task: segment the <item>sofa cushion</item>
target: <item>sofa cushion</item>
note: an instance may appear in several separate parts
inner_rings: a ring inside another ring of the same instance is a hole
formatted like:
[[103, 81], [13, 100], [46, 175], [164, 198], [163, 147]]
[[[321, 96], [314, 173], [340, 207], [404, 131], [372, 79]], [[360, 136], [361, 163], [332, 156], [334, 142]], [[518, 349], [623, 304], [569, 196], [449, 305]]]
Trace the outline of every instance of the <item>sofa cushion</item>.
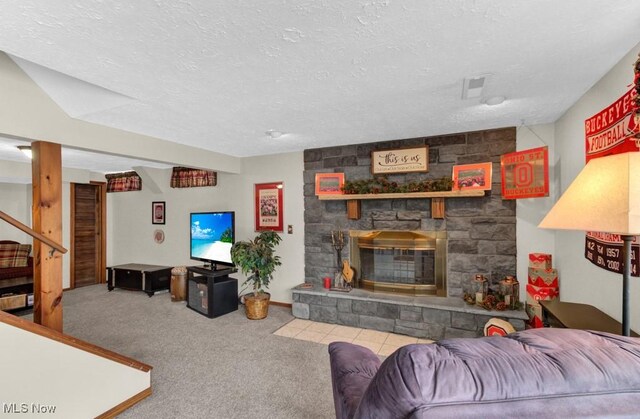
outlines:
[[31, 245], [27, 244], [0, 244], [0, 268], [26, 267], [28, 264], [28, 258], [31, 251]]
[[544, 328], [515, 333], [504, 337], [489, 337], [473, 339], [450, 339], [427, 345], [409, 345], [401, 348], [386, 359], [362, 396], [354, 418], [455, 417], [467, 417], [470, 412], [482, 417], [493, 409], [508, 416], [523, 409], [545, 408], [544, 399], [564, 399], [556, 408], [579, 405], [593, 412], [607, 412], [613, 415], [626, 415], [640, 411], [640, 338], [625, 337], [604, 333], [565, 329], [552, 329]]
[[329, 353], [332, 360], [331, 367], [332, 382], [336, 413], [336, 418], [341, 419], [352, 418], [357, 408], [361, 398], [369, 383], [376, 373], [379, 367], [381, 362], [378, 356], [366, 348], [358, 345], [352, 345], [345, 342], [334, 342], [329, 345]]

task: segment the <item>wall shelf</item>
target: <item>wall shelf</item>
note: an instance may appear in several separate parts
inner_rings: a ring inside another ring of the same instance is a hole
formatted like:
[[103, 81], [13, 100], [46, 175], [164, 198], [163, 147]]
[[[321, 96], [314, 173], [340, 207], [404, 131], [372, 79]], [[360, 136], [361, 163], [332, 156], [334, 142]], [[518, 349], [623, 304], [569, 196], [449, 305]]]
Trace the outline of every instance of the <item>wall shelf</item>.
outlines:
[[347, 219], [360, 220], [361, 209], [360, 200], [389, 199], [432, 199], [432, 207], [431, 214], [432, 218], [444, 218], [445, 210], [444, 198], [464, 198], [481, 197], [485, 196], [485, 190], [463, 190], [461, 191], [416, 192], [410, 193], [389, 193], [367, 194], [350, 194], [318, 195], [319, 200], [329, 201], [330, 200], [347, 200]]
[[319, 200], [359, 200], [382, 199], [402, 199], [425, 198], [453, 198], [476, 197], [480, 197], [485, 196], [485, 190], [463, 190], [461, 191], [449, 191], [427, 192], [397, 193], [360, 194], [348, 194], [320, 195], [318, 196]]

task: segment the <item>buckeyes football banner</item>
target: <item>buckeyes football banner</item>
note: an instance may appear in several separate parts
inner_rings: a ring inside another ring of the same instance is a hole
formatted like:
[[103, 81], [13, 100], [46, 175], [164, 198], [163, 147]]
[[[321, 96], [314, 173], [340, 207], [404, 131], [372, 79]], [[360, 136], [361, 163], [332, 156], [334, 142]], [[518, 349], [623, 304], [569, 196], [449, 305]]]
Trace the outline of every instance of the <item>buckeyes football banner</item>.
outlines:
[[[610, 155], [640, 150], [640, 142], [636, 136], [639, 127], [635, 112], [634, 101], [637, 94], [636, 88], [632, 88], [609, 106], [585, 121], [585, 135], [586, 163], [592, 159]], [[585, 258], [597, 266], [612, 272], [621, 273], [623, 268], [622, 249], [623, 245], [620, 235], [596, 232], [587, 232], [585, 242]], [[633, 238], [631, 256], [631, 276], [640, 276], [640, 267], [639, 263], [640, 247], [637, 236]]]
[[636, 95], [635, 88], [632, 88], [612, 104], [585, 121], [586, 147], [586, 163], [594, 158], [631, 151], [638, 151], [640, 148], [634, 136], [638, 131], [637, 123], [634, 112], [633, 101]]

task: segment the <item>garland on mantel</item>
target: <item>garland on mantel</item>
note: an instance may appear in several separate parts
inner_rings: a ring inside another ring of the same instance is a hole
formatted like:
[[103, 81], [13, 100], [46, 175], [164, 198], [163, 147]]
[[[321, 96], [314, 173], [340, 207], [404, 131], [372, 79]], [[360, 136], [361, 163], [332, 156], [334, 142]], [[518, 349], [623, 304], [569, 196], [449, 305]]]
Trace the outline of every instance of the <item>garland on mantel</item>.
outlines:
[[350, 181], [346, 181], [342, 189], [345, 194], [366, 194], [389, 193], [433, 192], [438, 191], [451, 191], [453, 183], [452, 178], [446, 177], [438, 179], [431, 179], [420, 181], [411, 182], [406, 184], [400, 185], [396, 182], [389, 181], [386, 176], [379, 176], [371, 179], [367, 179]]

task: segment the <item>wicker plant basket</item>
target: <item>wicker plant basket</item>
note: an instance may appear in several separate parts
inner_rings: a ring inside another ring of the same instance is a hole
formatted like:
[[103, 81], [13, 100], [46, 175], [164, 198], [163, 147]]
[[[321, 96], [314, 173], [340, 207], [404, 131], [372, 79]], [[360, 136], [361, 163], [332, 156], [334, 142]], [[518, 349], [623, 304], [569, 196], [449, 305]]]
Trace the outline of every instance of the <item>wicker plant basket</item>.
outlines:
[[268, 314], [270, 295], [269, 293], [261, 293], [257, 297], [252, 294], [244, 295], [246, 315], [249, 320], [258, 320], [266, 318]]

